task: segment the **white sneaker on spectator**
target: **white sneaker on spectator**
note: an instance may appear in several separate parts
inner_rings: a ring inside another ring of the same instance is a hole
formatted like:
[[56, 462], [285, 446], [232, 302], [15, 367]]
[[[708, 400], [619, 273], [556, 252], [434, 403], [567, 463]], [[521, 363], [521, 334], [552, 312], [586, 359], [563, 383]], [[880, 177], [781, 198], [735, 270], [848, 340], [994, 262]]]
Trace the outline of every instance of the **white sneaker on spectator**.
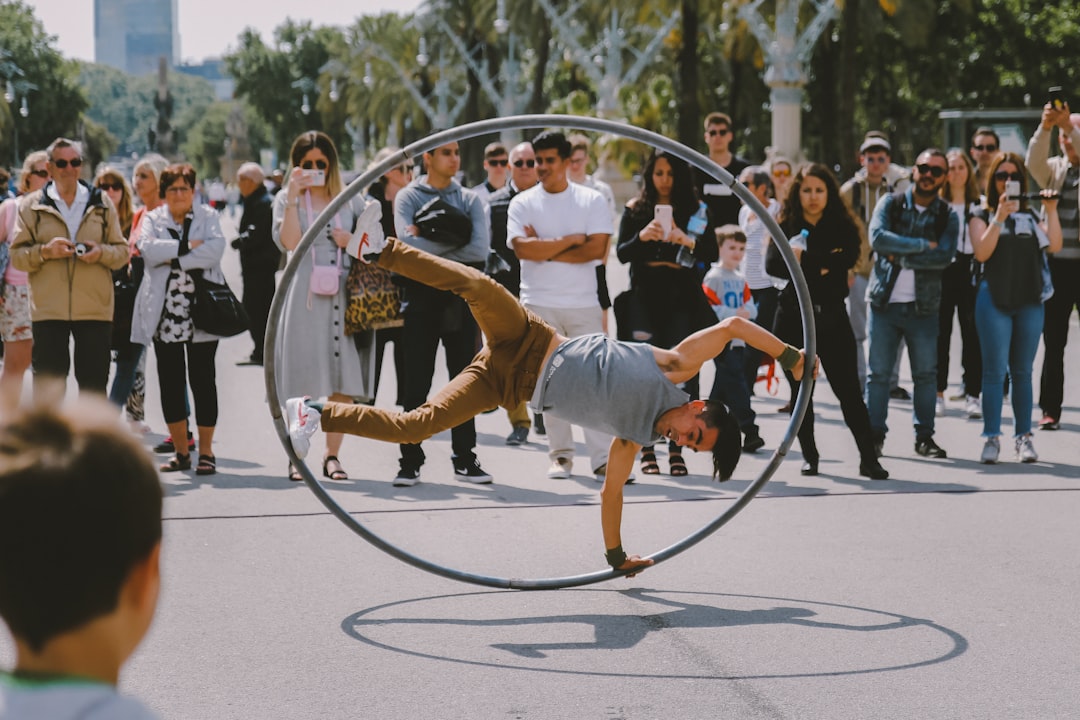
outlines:
[[965, 411], [969, 419], [982, 419], [981, 402], [979, 397], [967, 396], [965, 404]]
[[380, 203], [376, 200], [369, 200], [357, 220], [355, 229], [346, 248], [347, 254], [368, 264], [379, 255], [385, 247], [386, 242], [381, 223], [382, 212]]
[[567, 479], [571, 477], [573, 464], [572, 460], [565, 458], [556, 458], [552, 463], [547, 474], [548, 478], [553, 479]]
[[1038, 456], [1033, 446], [1032, 439], [1032, 435], [1029, 433], [1015, 439], [1015, 446], [1016, 458], [1019, 462], [1026, 463], [1033, 463], [1038, 460]]
[[936, 399], [936, 408], [935, 415], [938, 417], [944, 417], [946, 413], [945, 410], [945, 400], [943, 396], [939, 395]]
[[319, 427], [321, 416], [319, 412], [309, 407], [305, 403], [309, 396], [289, 398], [286, 402], [286, 416], [290, 438], [294, 451], [299, 458], [305, 458], [310, 448], [311, 437]]
[[986, 439], [981, 456], [981, 463], [986, 464], [996, 464], [999, 458], [1000, 446], [999, 438], [995, 436]]

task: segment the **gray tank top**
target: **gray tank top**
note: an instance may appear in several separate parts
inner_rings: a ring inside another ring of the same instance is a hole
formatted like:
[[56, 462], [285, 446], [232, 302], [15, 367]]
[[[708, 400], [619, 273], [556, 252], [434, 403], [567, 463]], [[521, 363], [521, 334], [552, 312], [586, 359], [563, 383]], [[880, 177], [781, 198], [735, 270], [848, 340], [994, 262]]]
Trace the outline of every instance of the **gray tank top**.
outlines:
[[600, 334], [592, 334], [567, 340], [554, 351], [544, 367], [532, 399], [533, 408], [584, 427], [611, 434], [644, 445], [651, 445], [661, 438], [654, 425], [662, 413], [689, 402], [689, 395], [677, 387], [666, 378], [654, 359], [650, 344], [617, 341]]

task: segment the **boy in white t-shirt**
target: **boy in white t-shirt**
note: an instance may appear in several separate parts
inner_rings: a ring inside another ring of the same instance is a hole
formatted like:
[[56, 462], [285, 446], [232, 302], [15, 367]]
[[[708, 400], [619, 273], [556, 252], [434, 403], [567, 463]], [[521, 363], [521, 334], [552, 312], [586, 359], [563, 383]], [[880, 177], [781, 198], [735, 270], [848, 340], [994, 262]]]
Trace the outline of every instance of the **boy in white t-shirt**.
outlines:
[[[703, 289], [719, 321], [735, 316], [754, 321], [757, 315], [757, 308], [744, 276], [739, 269], [746, 252], [747, 237], [738, 225], [728, 224], [715, 229], [719, 251], [719, 260], [710, 267], [703, 280]], [[744, 434], [743, 451], [752, 453], [765, 446], [755, 422], [756, 416], [750, 405], [749, 389], [746, 384], [744, 365], [745, 342], [736, 339], [719, 355], [714, 358], [715, 374], [710, 400], [720, 400], [730, 408]]]
[[153, 720], [156, 716], [137, 701], [117, 694], [119, 670], [147, 632], [156, 608], [160, 584], [159, 563], [161, 532], [162, 491], [156, 470], [148, 455], [118, 418], [115, 408], [102, 400], [82, 400], [67, 411], [38, 408], [0, 423], [0, 614], [15, 640], [16, 664], [12, 672], [0, 672], [0, 719], [45, 718], [52, 720]]

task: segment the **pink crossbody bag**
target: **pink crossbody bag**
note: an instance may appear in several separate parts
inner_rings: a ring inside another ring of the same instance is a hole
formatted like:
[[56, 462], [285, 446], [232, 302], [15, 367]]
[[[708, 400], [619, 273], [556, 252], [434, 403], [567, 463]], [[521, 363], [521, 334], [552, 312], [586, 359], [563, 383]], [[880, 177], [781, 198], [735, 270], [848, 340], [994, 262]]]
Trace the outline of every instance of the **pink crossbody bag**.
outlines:
[[[311, 309], [311, 295], [331, 296], [337, 295], [340, 290], [342, 271], [342, 255], [341, 248], [337, 247], [336, 265], [319, 265], [316, 261], [314, 244], [311, 249], [312, 267], [309, 283], [308, 309]], [[305, 193], [309, 225], [314, 218], [310, 197], [310, 193]], [[335, 214], [334, 221], [335, 225], [340, 228], [340, 221]]]

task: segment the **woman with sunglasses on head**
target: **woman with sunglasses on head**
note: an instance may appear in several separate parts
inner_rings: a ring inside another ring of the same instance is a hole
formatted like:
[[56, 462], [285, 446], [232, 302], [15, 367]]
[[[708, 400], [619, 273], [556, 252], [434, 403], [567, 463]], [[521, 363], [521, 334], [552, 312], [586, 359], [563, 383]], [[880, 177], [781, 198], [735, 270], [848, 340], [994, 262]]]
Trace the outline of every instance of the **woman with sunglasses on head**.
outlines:
[[[619, 260], [630, 265], [630, 289], [624, 299], [627, 303], [616, 302], [619, 339], [646, 342], [662, 348], [671, 348], [696, 331], [715, 324], [717, 320], [702, 289], [700, 277], [693, 265], [697, 239], [687, 230], [691, 220], [701, 207], [689, 168], [685, 162], [662, 150], [655, 150], [642, 170], [643, 186], [639, 196], [628, 201], [620, 223], [617, 254]], [[686, 476], [688, 472], [679, 444], [672, 442], [668, 445], [671, 476]], [[641, 470], [644, 475], [660, 473], [653, 445], [641, 449]], [[713, 242], [712, 256], [717, 255], [711, 222], [698, 231], [702, 242]], [[684, 385], [694, 399], [699, 393], [697, 376]], [[667, 216], [657, 217], [657, 206], [670, 208], [670, 227]]]
[[[146, 265], [136, 298], [131, 339], [141, 345], [154, 344], [162, 409], [172, 439], [187, 438], [188, 428], [187, 386], [194, 399], [199, 454], [196, 475], [216, 474], [216, 459], [212, 445], [218, 414], [215, 357], [220, 338], [194, 326], [190, 311], [194, 294], [193, 273], [200, 272], [209, 281], [223, 283], [225, 279], [219, 264], [226, 245], [218, 215], [211, 207], [194, 204], [195, 170], [187, 163], [170, 165], [160, 175], [159, 194], [165, 202], [142, 218], [137, 246]], [[164, 472], [186, 470], [192, 467], [190, 452], [181, 452], [178, 446], [173, 457], [159, 468]]]
[[1056, 191], [1044, 190], [1041, 194], [1043, 221], [1029, 208], [1027, 200], [1027, 172], [1022, 159], [1013, 152], [997, 155], [990, 167], [985, 206], [974, 214], [970, 223], [974, 260], [981, 265], [975, 299], [975, 320], [980, 342], [982, 361], [983, 463], [996, 463], [999, 459], [1004, 378], [1007, 369], [1011, 379], [1015, 454], [1018, 461], [1028, 463], [1039, 459], [1032, 444], [1033, 364], [1043, 327], [1044, 313], [1043, 304], [1053, 293], [1045, 254], [1061, 250], [1063, 239], [1057, 208], [1058, 197]]
[[[26, 272], [18, 270], [9, 262], [0, 283], [0, 337], [4, 345], [3, 363], [0, 367], [0, 417], [14, 410], [19, 404], [25, 372], [31, 366], [33, 343], [28, 277]], [[48, 155], [44, 150], [28, 154], [24, 161], [18, 184], [19, 194], [23, 195], [41, 189], [49, 180]], [[9, 198], [0, 205], [0, 243], [7, 243], [9, 247], [15, 236], [14, 229], [17, 216], [17, 198]]]
[[[345, 334], [345, 311], [348, 301], [345, 279], [352, 261], [345, 251], [365, 207], [378, 214], [380, 203], [357, 197], [342, 207], [319, 231], [318, 236], [301, 258], [283, 310], [276, 364], [280, 395], [285, 398], [298, 395], [327, 396], [335, 402], [355, 402], [359, 399], [374, 400], [374, 343]], [[343, 189], [336, 147], [325, 133], [308, 130], [295, 140], [290, 151], [291, 169], [287, 175], [286, 184], [274, 199], [274, 239], [284, 251], [293, 251], [319, 215]], [[338, 458], [343, 439], [342, 433], [327, 433], [322, 471], [326, 478], [345, 481], [349, 477]], [[337, 275], [336, 287], [321, 287], [320, 276]], [[289, 479], [301, 482], [302, 476], [290, 465]]]
[[[790, 193], [781, 210], [779, 221], [786, 235], [792, 238], [792, 248], [805, 276], [814, 312], [818, 357], [827, 374], [830, 386], [839, 401], [844, 420], [855, 440], [860, 455], [859, 474], [877, 480], [888, 479], [888, 472], [878, 463], [868, 412], [858, 380], [855, 339], [845, 303], [849, 290], [848, 273], [858, 260], [860, 249], [860, 221], [841, 197], [837, 180], [825, 165], [814, 163], [803, 166], [795, 175]], [[794, 286], [790, 283], [781, 294], [775, 332], [783, 341], [802, 343], [802, 326]], [[798, 434], [804, 460], [801, 475], [816, 476], [819, 471], [819, 456], [814, 433], [814, 411], [812, 397]], [[770, 275], [790, 279], [791, 275], [775, 243], [769, 243], [765, 268]]]
[[981, 359], [978, 336], [975, 325], [975, 289], [972, 284], [973, 245], [969, 225], [972, 214], [980, 205], [980, 194], [975, 177], [975, 169], [967, 153], [956, 148], [946, 153], [949, 168], [946, 181], [939, 192], [961, 220], [956, 254], [951, 264], [943, 271], [937, 352], [937, 415], [945, 415], [945, 391], [948, 385], [949, 361], [954, 312], [959, 320], [962, 343], [962, 357], [965, 412], [968, 418], [975, 419], [982, 417], [979, 399], [981, 391]]

